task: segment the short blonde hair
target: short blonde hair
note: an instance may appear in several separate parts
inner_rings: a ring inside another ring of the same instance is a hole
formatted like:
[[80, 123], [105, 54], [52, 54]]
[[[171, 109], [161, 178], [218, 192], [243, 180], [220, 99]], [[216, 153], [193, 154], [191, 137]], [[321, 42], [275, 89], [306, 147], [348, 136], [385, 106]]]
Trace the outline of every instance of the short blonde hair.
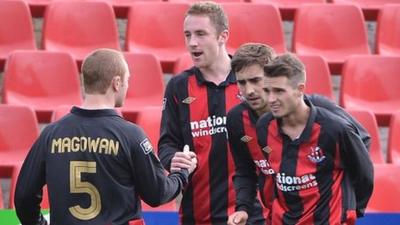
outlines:
[[229, 24], [227, 16], [224, 11], [221, 5], [211, 1], [200, 1], [202, 2], [197, 2], [191, 5], [189, 9], [186, 13], [186, 17], [189, 15], [206, 16], [208, 17], [215, 28], [217, 32], [217, 34], [219, 34], [225, 30], [229, 30]]
[[116, 50], [102, 48], [104, 49], [98, 49], [89, 54], [85, 59], [82, 65], [82, 69], [84, 88], [86, 93], [91, 94], [105, 94], [110, 85], [112, 80], [114, 76], [119, 76], [123, 79], [126, 72], [126, 68], [124, 62], [124, 57], [122, 53]]

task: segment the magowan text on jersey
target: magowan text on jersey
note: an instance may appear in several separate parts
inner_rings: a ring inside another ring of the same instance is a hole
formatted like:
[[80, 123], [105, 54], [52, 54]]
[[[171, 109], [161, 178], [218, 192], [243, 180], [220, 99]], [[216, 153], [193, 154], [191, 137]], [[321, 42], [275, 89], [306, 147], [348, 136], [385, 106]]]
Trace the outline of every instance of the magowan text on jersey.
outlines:
[[83, 137], [68, 137], [53, 139], [51, 145], [51, 153], [59, 153], [80, 152], [78, 151], [85, 152], [103, 154], [116, 156], [118, 154], [120, 143], [117, 141], [112, 139], [97, 137], [98, 138], [87, 137], [81, 136]]

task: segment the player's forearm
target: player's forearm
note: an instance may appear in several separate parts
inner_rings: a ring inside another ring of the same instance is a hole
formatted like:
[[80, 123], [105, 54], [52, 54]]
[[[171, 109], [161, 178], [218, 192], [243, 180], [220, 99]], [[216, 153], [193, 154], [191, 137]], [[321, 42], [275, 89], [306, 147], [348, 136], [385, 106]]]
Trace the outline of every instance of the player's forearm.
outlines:
[[158, 176], [157, 186], [149, 186], [147, 190], [152, 195], [142, 198], [146, 203], [153, 207], [157, 207], [170, 201], [177, 197], [180, 192], [181, 192], [188, 182], [188, 178], [189, 174], [187, 170], [182, 170], [182, 171], [169, 174], [167, 178], [163, 175]]
[[363, 216], [369, 200], [372, 194], [373, 190], [373, 174], [374, 174], [373, 170], [373, 166], [370, 160], [365, 160], [362, 165], [359, 169], [358, 174], [358, 178], [355, 187], [357, 206], [357, 214], [358, 218]]
[[236, 211], [242, 210], [247, 212], [247, 213], [251, 212], [253, 206], [257, 191], [257, 187], [256, 185], [257, 179], [251, 176], [235, 176], [234, 179], [234, 184], [236, 192]]
[[171, 165], [171, 161], [175, 154], [178, 150], [178, 148], [173, 147], [172, 144], [164, 143], [160, 143], [159, 146], [158, 152], [158, 156], [162, 164], [166, 170], [170, 171]]
[[374, 177], [373, 165], [368, 152], [360, 138], [352, 129], [346, 130], [345, 140], [342, 146], [346, 146], [347, 160], [347, 165], [348, 171], [352, 177], [354, 188], [357, 204], [357, 216], [360, 217], [364, 215], [364, 212], [368, 202], [372, 194], [373, 188]]
[[39, 142], [37, 141], [29, 152], [27, 157], [24, 162], [19, 174], [16, 186], [14, 197], [14, 203], [16, 210], [17, 215], [23, 225], [35, 224], [46, 224], [42, 221], [44, 220], [40, 212], [40, 204], [42, 200], [42, 188], [45, 182], [44, 169], [44, 164], [42, 156], [39, 151], [34, 147], [37, 147]]
[[37, 201], [34, 196], [30, 198], [22, 196], [17, 192], [16, 192], [14, 204], [15, 204], [16, 213], [22, 225], [31, 225], [46, 224], [40, 212], [40, 206], [41, 205], [37, 204]]

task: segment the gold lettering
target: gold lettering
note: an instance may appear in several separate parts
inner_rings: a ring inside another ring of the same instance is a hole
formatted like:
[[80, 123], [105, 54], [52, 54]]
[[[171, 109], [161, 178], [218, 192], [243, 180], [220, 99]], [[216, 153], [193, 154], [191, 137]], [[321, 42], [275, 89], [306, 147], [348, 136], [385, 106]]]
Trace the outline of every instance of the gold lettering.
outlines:
[[104, 154], [109, 154], [108, 150], [107, 152], [108, 148], [109, 144], [108, 145], [109, 141], [107, 139], [103, 138], [100, 140], [99, 153], [103, 153], [103, 149], [104, 150]]
[[[52, 141], [52, 146], [51, 153], [55, 153], [55, 151], [58, 151], [56, 152], [61, 153], [61, 147], [62, 139], [60, 138], [56, 139], [58, 140], [54, 139]], [[55, 149], [57, 148], [58, 150]]]
[[112, 155], [117, 156], [119, 148], [119, 143], [118, 141], [114, 142], [114, 140], [110, 139], [109, 147], [109, 151], [110, 153], [108, 154], [114, 154]]
[[64, 138], [62, 141], [62, 152], [65, 152], [65, 150], [68, 152], [72, 151], [71, 150], [71, 139], [69, 138]]
[[81, 151], [84, 152], [87, 150], [88, 146], [88, 141], [86, 137], [81, 137], [80, 139], [80, 143]]
[[94, 139], [88, 138], [89, 146], [89, 152], [91, 152], [96, 153], [97, 151], [100, 140], [100, 138], [97, 138], [93, 140]]
[[71, 140], [72, 144], [71, 142], [71, 148], [73, 152], [78, 152], [80, 149], [80, 142], [78, 137], [73, 137]]
[[79, 152], [79, 151], [83, 152], [87, 151], [90, 153], [95, 153], [111, 155], [117, 156], [119, 151], [119, 142], [116, 140], [98, 137], [93, 139], [89, 137], [80, 137], [74, 136], [76, 137], [67, 137], [55, 139], [52, 140], [51, 153]]

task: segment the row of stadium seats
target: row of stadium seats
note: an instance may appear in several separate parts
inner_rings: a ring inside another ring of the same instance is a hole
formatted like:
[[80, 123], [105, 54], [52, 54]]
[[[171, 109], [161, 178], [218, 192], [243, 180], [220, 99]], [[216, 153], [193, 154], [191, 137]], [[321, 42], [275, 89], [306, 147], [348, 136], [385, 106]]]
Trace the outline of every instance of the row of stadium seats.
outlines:
[[[79, 105], [82, 101], [82, 94], [80, 76], [76, 64], [73, 59], [68, 53], [40, 51], [24, 51], [20, 50], [12, 53], [9, 57], [6, 64], [3, 80], [2, 103], [14, 105], [29, 105], [36, 111], [39, 122], [49, 122], [53, 111], [57, 106], [65, 104], [72, 105]], [[164, 90], [164, 84], [163, 75], [159, 61], [152, 54], [136, 53], [126, 53], [125, 58], [129, 65], [132, 76], [130, 80], [130, 87], [127, 93], [124, 110], [134, 112], [145, 107], [161, 107]]]
[[[66, 96], [59, 96], [63, 93], [54, 93], [61, 88], [72, 89], [80, 89], [80, 86], [74, 87], [68, 85], [68, 78], [54, 79], [54, 69], [48, 69], [49, 73], [43, 80], [41, 76], [31, 77], [28, 70], [37, 71], [34, 67], [25, 65], [28, 69], [23, 71], [27, 72], [25, 77], [18, 82], [13, 82], [14, 90], [8, 90], [8, 74], [6, 73], [4, 92], [5, 104], [0, 105], [4, 111], [0, 116], [2, 120], [0, 127], [5, 133], [0, 136], [2, 144], [0, 150], [8, 149], [4, 146], [18, 145], [14, 149], [25, 151], [31, 140], [35, 138], [39, 132], [37, 127], [39, 122], [51, 122], [58, 119], [69, 111], [71, 105], [75, 104], [78, 105], [82, 100], [79, 95], [73, 103], [68, 97], [75, 95], [73, 93], [66, 93]], [[380, 140], [378, 124], [376, 117], [371, 109], [355, 108], [347, 108], [348, 111], [367, 128], [372, 137], [371, 154], [374, 163], [382, 163], [386, 162], [400, 164], [400, 141], [397, 137], [400, 132], [400, 111], [392, 110], [388, 120], [390, 131], [387, 155], [385, 160], [383, 156]], [[158, 139], [158, 133], [159, 121], [161, 110], [160, 105], [163, 85], [160, 83], [159, 88], [151, 89], [155, 91], [160, 90], [160, 96], [154, 98], [151, 104], [152, 98], [147, 99], [146, 96], [141, 96], [142, 98], [135, 102], [135, 97], [130, 99], [133, 104], [124, 107], [119, 110], [124, 118], [130, 121], [141, 124], [146, 127], [149, 126], [148, 132], [153, 143], [156, 143]], [[131, 86], [129, 95], [134, 96], [135, 87], [142, 88], [149, 90], [149, 86], [155, 87], [153, 84], [139, 84], [134, 82], [140, 75], [132, 77], [133, 82]], [[8, 112], [5, 110], [13, 110], [20, 107], [28, 107], [33, 112], [22, 117], [18, 112]], [[12, 132], [10, 126], [28, 132], [31, 136], [19, 132]], [[24, 87], [24, 84], [16, 86], [26, 81], [31, 84], [30, 88]], [[0, 156], [0, 162], [10, 163], [6, 158]], [[69, 70], [61, 66], [56, 67], [49, 66], [61, 70]], [[72, 74], [76, 79], [76, 84], [80, 82], [77, 74]], [[132, 55], [131, 58], [136, 61], [135, 57], [142, 61], [139, 56]], [[390, 73], [375, 74], [378, 78], [385, 74], [394, 74]], [[364, 87], [369, 90], [371, 85], [365, 85]], [[376, 92], [386, 92], [386, 90], [376, 90]], [[390, 79], [383, 79], [390, 83]], [[40, 58], [40, 55], [36, 55], [35, 58]], [[80, 90], [78, 90], [76, 95], [80, 94]], [[42, 90], [45, 85], [47, 90]], [[43, 96], [48, 93], [51, 96]], [[51, 57], [55, 58], [58, 56], [54, 55]], [[40, 64], [45, 65], [41, 62], [34, 65]], [[379, 81], [372, 80], [378, 84]], [[25, 94], [20, 92], [26, 90]], [[20, 127], [17, 124], [25, 125]], [[52, 101], [58, 97], [57, 101]], [[19, 141], [17, 140], [23, 140], [28, 142]], [[147, 65], [146, 62], [141, 65]], [[145, 79], [146, 75], [141, 77]], [[57, 83], [60, 79], [61, 83]]]
[[[318, 4], [306, 4], [299, 7], [294, 21], [293, 40], [293, 52], [303, 55], [321, 55], [328, 63], [331, 73], [336, 74], [340, 73], [344, 60], [351, 54], [370, 54], [364, 20], [360, 8], [354, 5]], [[112, 7], [104, 1], [53, 1], [47, 8], [42, 33], [42, 46], [45, 51], [62, 51], [69, 52], [78, 63], [93, 49], [103, 47], [120, 49], [116, 19]], [[175, 3], [153, 2], [136, 2], [130, 6], [125, 37], [125, 45], [124, 50], [129, 52], [152, 53], [161, 61], [164, 72], [171, 72], [177, 57], [187, 51], [184, 44], [184, 35], [182, 35], [183, 17], [190, 4], [181, 2]], [[248, 42], [259, 42], [268, 44], [280, 53], [287, 51], [283, 31], [283, 27], [279, 10], [271, 4], [222, 3], [229, 17], [231, 32], [227, 47], [231, 54], [242, 44]], [[28, 7], [23, 1], [0, 0], [0, 57], [0, 67], [9, 53], [17, 49], [37, 49], [33, 32], [31, 17]], [[378, 21], [378, 26], [376, 34], [376, 52], [381, 55], [400, 55], [400, 4], [396, 5], [385, 5], [382, 9]]]
[[[298, 55], [300, 59], [304, 64], [306, 68], [307, 80], [307, 86], [306, 93], [310, 94], [311, 93], [317, 93], [325, 96], [334, 101], [335, 101], [335, 97], [333, 91], [331, 76], [327, 62], [321, 56], [315, 55]], [[177, 74], [193, 66], [192, 60], [190, 54], [187, 53], [178, 58], [173, 69], [173, 74]]]
[[[82, 103], [82, 93], [79, 73], [76, 64], [71, 56], [67, 53], [57, 52], [20, 50], [12, 53], [7, 60], [3, 78], [2, 103], [14, 105], [24, 105], [28, 104], [35, 109], [40, 122], [49, 122], [53, 110], [59, 105], [68, 104], [66, 105], [78, 104]], [[343, 67], [339, 98], [340, 105], [347, 109], [369, 111], [375, 116], [379, 125], [388, 126], [391, 115], [400, 109], [400, 79], [396, 76], [400, 70], [400, 56], [358, 55], [353, 55], [347, 59]], [[141, 53], [124, 53], [125, 57], [128, 63], [132, 75], [125, 105], [123, 110], [135, 112], [147, 107], [161, 107], [164, 88], [164, 80], [160, 64], [157, 58], [151, 54]], [[306, 66], [307, 78], [307, 88], [306, 93], [316, 93], [324, 95], [334, 100], [332, 84], [327, 64], [321, 56], [298, 55]], [[181, 71], [192, 66], [192, 62], [189, 55], [185, 54], [178, 59], [176, 71]]]
[[[279, 8], [283, 18], [286, 19], [293, 19], [296, 10], [301, 4], [308, 3], [323, 3], [346, 4], [353, 4], [359, 6], [363, 11], [365, 18], [371, 20], [376, 19], [379, 11], [384, 4], [393, 3], [398, 3], [398, 0], [301, 0], [303, 1], [295, 0], [214, 0], [215, 2], [224, 3], [230, 2], [247, 3], [264, 3], [273, 4]], [[192, 3], [198, 0], [100, 0], [106, 2], [113, 6], [115, 12], [118, 17], [126, 17], [128, 11], [131, 4], [140, 1], [168, 2], [172, 3], [179, 2], [183, 2]], [[44, 15], [45, 10], [50, 3], [56, 0], [23, 0], [28, 3], [32, 12], [33, 16], [40, 17]]]

